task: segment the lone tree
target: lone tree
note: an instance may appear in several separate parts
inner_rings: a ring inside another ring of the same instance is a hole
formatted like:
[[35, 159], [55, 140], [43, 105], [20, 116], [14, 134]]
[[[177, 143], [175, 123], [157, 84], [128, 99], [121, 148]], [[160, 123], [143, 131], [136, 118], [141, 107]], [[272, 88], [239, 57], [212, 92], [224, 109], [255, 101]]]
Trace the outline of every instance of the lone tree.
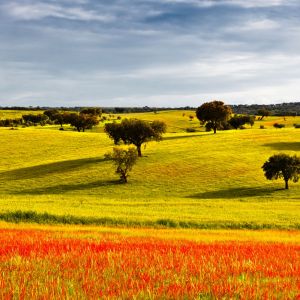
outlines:
[[116, 171], [115, 172], [120, 175], [120, 181], [123, 183], [127, 183], [128, 181], [127, 179], [129, 175], [129, 173], [132, 169], [136, 162], [138, 157], [137, 154], [136, 150], [134, 147], [130, 147], [126, 149], [119, 147], [114, 147], [112, 153], [109, 153], [105, 154], [105, 158], [111, 160], [112, 160], [116, 167]]
[[257, 111], [258, 115], [261, 115], [260, 120], [263, 120], [263, 118], [268, 116], [270, 115], [270, 111], [265, 108], [261, 108], [263, 109], [260, 109]]
[[204, 124], [208, 124], [208, 127], [213, 129], [215, 134], [217, 130], [220, 126], [221, 126], [222, 122], [226, 122], [229, 118], [232, 113], [231, 107], [226, 105], [221, 101], [211, 101], [213, 102], [208, 102], [203, 104], [199, 107], [198, 107], [196, 111], [196, 115], [200, 122]]
[[299, 178], [300, 170], [300, 158], [295, 155], [294, 156], [290, 156], [286, 154], [277, 154], [279, 155], [274, 155], [269, 158], [268, 161], [266, 161], [262, 167], [263, 168], [265, 177], [269, 180], [281, 178], [283, 178], [285, 182], [285, 189], [289, 189], [288, 182], [291, 178], [294, 182], [298, 182]]
[[131, 144], [135, 145], [137, 149], [138, 155], [140, 157], [142, 156], [141, 149], [142, 144], [152, 140], [158, 141], [162, 140], [162, 134], [166, 132], [166, 123], [159, 121], [147, 122], [142, 120], [136, 119], [124, 119], [120, 124], [114, 123], [110, 123], [106, 124], [104, 130], [112, 140], [113, 139], [115, 144], [119, 144], [120, 141], [123, 141], [124, 144]]

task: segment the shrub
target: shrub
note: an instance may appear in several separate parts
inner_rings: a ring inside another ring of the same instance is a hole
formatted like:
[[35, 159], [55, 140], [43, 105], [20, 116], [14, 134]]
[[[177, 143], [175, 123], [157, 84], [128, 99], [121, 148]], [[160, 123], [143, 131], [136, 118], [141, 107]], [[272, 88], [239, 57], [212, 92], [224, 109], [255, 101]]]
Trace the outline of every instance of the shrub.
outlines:
[[190, 132], [196, 132], [196, 129], [194, 128], [190, 127], [186, 129], [186, 132], [192, 133]]
[[116, 167], [116, 171], [115, 172], [120, 175], [120, 179], [122, 183], [127, 183], [127, 179], [129, 175], [129, 173], [132, 169], [137, 160], [138, 156], [138, 154], [135, 148], [134, 147], [130, 147], [126, 149], [119, 147], [114, 147], [112, 153], [109, 153], [105, 154], [105, 158], [113, 161]]
[[254, 116], [244, 115], [235, 115], [227, 122], [231, 125], [230, 126], [236, 129], [241, 128], [239, 129], [245, 129], [245, 127], [243, 128], [241, 127], [246, 124], [250, 124], [251, 126], [251, 128], [254, 124], [255, 118]]
[[294, 124], [292, 125], [296, 128], [300, 128], [300, 124]]
[[285, 124], [275, 123], [272, 125], [276, 128], [284, 128], [285, 126]]
[[264, 125], [260, 125], [260, 129], [265, 129], [265, 126]]

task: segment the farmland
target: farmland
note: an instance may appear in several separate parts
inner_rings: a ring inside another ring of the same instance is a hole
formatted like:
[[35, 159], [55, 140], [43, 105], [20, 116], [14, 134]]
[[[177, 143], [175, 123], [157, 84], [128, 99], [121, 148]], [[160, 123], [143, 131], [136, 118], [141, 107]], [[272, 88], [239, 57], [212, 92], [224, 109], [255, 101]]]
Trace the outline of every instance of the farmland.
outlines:
[[298, 154], [300, 149], [300, 131], [291, 126], [298, 121], [292, 117], [286, 119], [287, 128], [277, 129], [268, 124], [278, 121], [269, 117], [263, 121], [267, 129], [259, 129], [259, 121], [253, 129], [224, 131], [216, 134], [202, 131], [189, 133], [183, 131], [196, 121], [190, 122], [187, 116], [183, 117], [181, 112], [164, 112], [156, 114], [137, 114], [140, 118], [164, 120], [168, 125], [169, 131], [159, 143], [149, 142], [143, 150], [144, 156], [137, 163], [126, 185], [119, 184], [111, 163], [104, 160], [104, 154], [111, 150], [113, 143], [104, 133], [98, 132], [79, 133], [70, 130], [58, 131], [53, 128], [31, 127], [12, 130], [1, 128], [1, 153], [6, 153], [0, 157], [0, 211], [2, 215], [17, 211], [25, 212], [32, 211], [41, 214], [46, 213], [56, 216], [76, 216], [83, 221], [89, 218], [99, 219], [97, 223], [142, 226], [154, 226], [162, 224], [173, 226], [206, 228], [298, 228], [300, 219], [299, 184], [291, 183], [291, 189], [285, 192], [282, 181], [268, 181], [264, 178], [261, 166], [271, 154], [278, 153]]
[[[133, 299], [181, 299], [185, 298], [216, 299], [222, 298], [292, 299], [299, 296], [300, 194], [299, 183], [290, 182], [290, 190], [284, 190], [283, 180], [267, 181], [260, 166], [275, 153], [300, 154], [300, 130], [294, 128], [293, 124], [300, 123], [300, 117], [267, 117], [244, 130], [219, 131], [215, 135], [199, 126], [199, 121], [188, 118], [193, 112], [171, 111], [166, 112], [121, 115], [123, 117], [136, 117], [145, 120], [161, 120], [167, 123], [168, 130], [161, 142], [150, 142], [142, 149], [143, 155], [131, 172], [128, 184], [120, 184], [110, 161], [104, 160], [104, 154], [112, 150], [113, 143], [103, 131], [103, 124], [86, 133], [76, 132], [67, 126], [61, 132], [56, 125], [39, 126], [15, 129], [0, 128], [1, 149], [0, 166], [0, 231], [0, 298], [7, 299], [76, 298]], [[274, 122], [285, 123], [285, 128], [273, 129]], [[194, 128], [195, 132], [186, 132], [186, 128]]]

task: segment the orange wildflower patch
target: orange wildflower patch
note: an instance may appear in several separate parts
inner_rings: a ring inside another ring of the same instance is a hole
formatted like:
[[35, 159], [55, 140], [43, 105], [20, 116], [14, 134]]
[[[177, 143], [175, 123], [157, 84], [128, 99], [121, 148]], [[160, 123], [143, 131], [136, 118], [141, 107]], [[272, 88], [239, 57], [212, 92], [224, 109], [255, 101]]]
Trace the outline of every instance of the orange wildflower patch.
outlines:
[[3, 229], [0, 232], [0, 299], [61, 299], [65, 298], [74, 299], [192, 299], [197, 298], [214, 299], [229, 298], [250, 299], [296, 299], [300, 297], [300, 246], [286, 243], [242, 242], [231, 242], [233, 241], [205, 243], [180, 240], [166, 240], [144, 237], [127, 237], [107, 234], [99, 234], [98, 238], [69, 238], [52, 231]]

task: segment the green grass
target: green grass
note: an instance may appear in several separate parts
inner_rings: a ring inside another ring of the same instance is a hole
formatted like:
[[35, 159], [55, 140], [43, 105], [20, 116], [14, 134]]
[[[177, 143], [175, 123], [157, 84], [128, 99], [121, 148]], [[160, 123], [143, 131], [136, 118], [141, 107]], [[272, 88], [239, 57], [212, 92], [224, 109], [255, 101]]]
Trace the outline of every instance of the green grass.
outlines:
[[0, 120], [3, 119], [13, 119], [22, 118], [22, 115], [31, 114], [35, 114], [33, 115], [44, 113], [41, 111], [23, 110], [0, 110]]
[[[104, 154], [112, 149], [113, 145], [104, 133], [98, 132], [81, 133], [70, 131], [60, 131], [47, 128], [38, 131], [40, 127], [12, 130], [0, 128], [1, 149], [0, 166], [0, 219], [15, 221], [33, 221], [42, 223], [100, 224], [109, 225], [186, 227], [203, 228], [300, 228], [300, 192], [299, 183], [290, 183], [290, 190], [286, 191], [282, 180], [268, 182], [264, 177], [261, 167], [268, 157], [276, 153], [300, 154], [300, 130], [292, 128], [292, 123], [300, 123], [299, 118], [286, 118], [287, 128], [274, 129], [271, 123], [279, 120], [269, 117], [261, 122], [267, 125], [265, 130], [258, 129], [260, 122], [255, 125], [253, 129], [225, 131], [215, 134], [203, 132], [189, 133], [183, 132], [192, 122], [200, 130], [198, 121], [189, 122], [188, 113], [182, 117], [182, 111], [142, 114], [134, 115], [146, 120], [157, 119], [166, 121], [169, 126], [169, 131], [161, 143], [148, 143], [143, 152], [145, 156], [140, 159], [130, 175], [128, 184], [119, 184], [111, 163], [104, 160]], [[23, 213], [30, 212], [27, 216]]]

